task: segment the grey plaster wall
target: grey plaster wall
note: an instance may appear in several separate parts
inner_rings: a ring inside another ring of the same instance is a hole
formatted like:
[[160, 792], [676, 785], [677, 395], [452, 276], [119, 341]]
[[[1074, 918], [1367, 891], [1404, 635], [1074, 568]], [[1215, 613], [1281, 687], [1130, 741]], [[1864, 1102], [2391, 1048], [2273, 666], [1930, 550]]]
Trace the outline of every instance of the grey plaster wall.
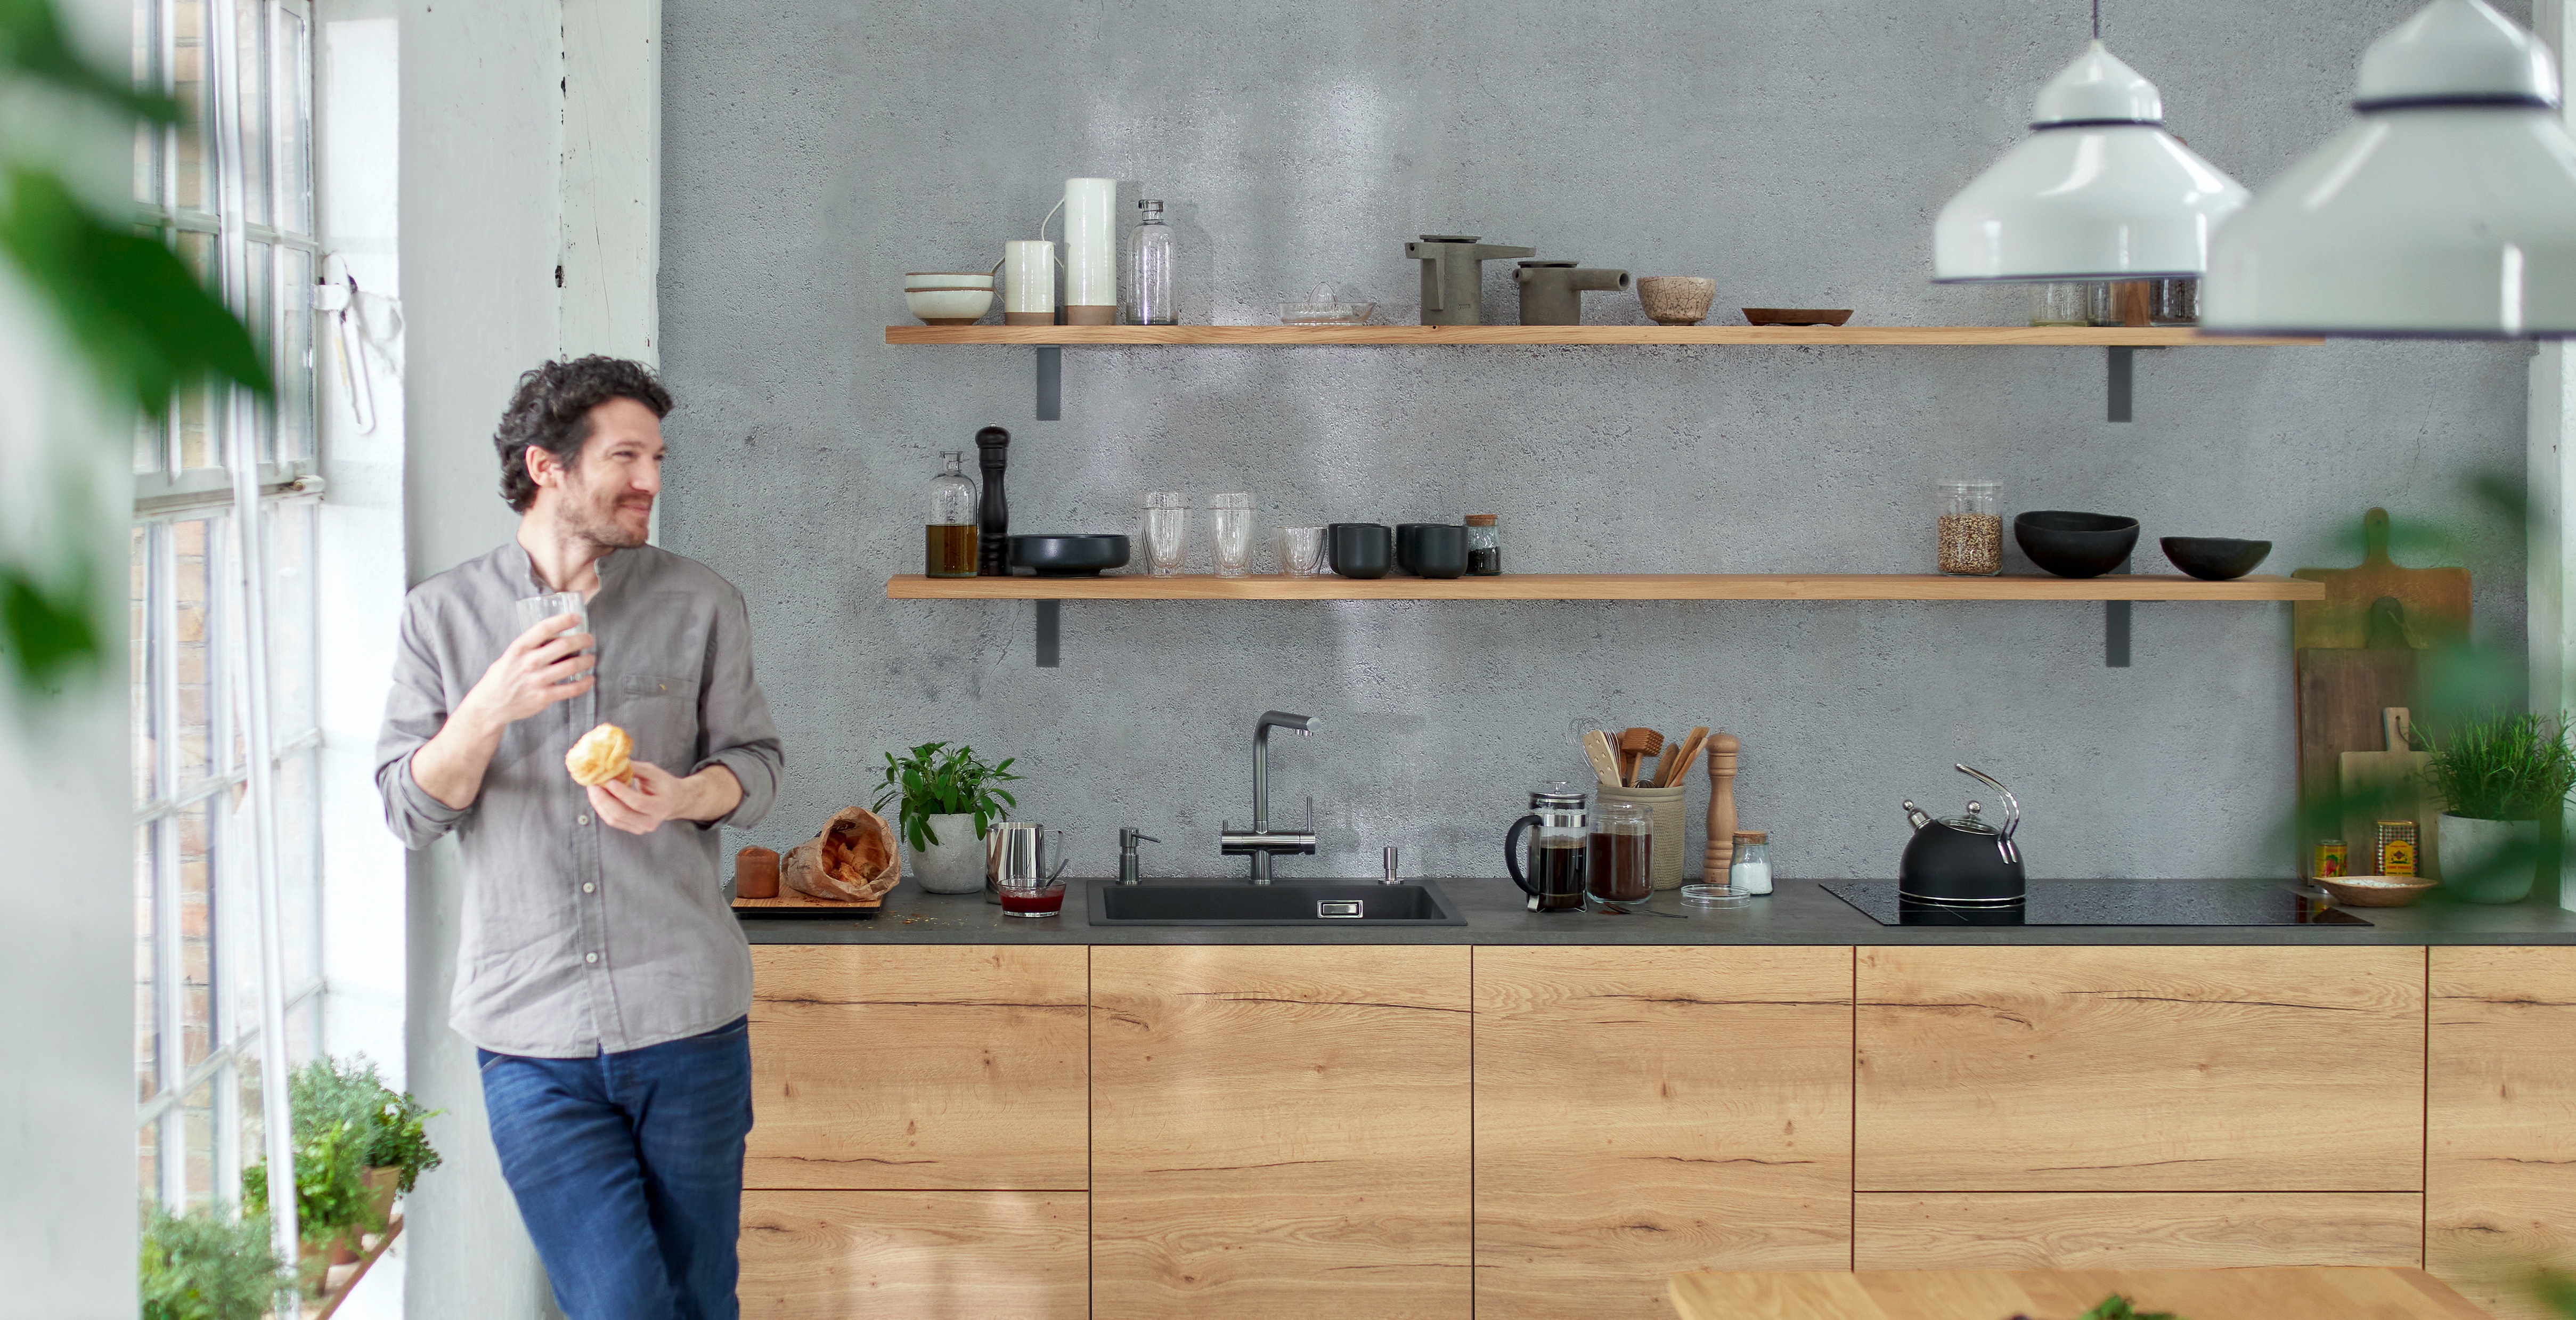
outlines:
[[[1312, 791], [1325, 853], [1282, 873], [1368, 875], [1384, 842], [1429, 874], [1498, 874], [1500, 838], [1532, 780], [1585, 777], [1573, 727], [1713, 724], [1743, 738], [1742, 810], [1790, 875], [1888, 875], [1903, 837], [1898, 798], [1954, 807], [1969, 786], [1949, 764], [1981, 764], [2020, 790], [2034, 870], [2048, 876], [2285, 873], [2292, 732], [2285, 606], [2141, 605], [2134, 668], [2105, 669], [2098, 605], [1082, 603], [1065, 607], [1062, 668], [1033, 669], [1028, 603], [886, 602], [887, 575], [918, 570], [927, 480], [984, 423], [1012, 428], [1015, 530], [1132, 530], [1142, 490], [1256, 491], [1265, 526], [1500, 513], [1514, 571], [1919, 571], [1929, 566], [1935, 478], [1976, 474], [2005, 480], [2007, 507], [2114, 510], [2143, 518], [2142, 568], [2164, 533], [2273, 538], [2272, 571], [2353, 560], [2337, 537], [2371, 504], [2460, 527], [2448, 555], [2474, 570], [2481, 632], [2519, 651], [2524, 560], [2516, 533], [2473, 526], [2464, 480], [2483, 469], [2521, 480], [2525, 347], [2364, 343], [2141, 354], [2136, 423], [2107, 424], [2099, 349], [1104, 349], [1067, 352], [1064, 422], [1033, 423], [1027, 351], [886, 347], [904, 270], [984, 268], [1033, 230], [1069, 175], [1115, 175], [1170, 203], [1184, 253], [1179, 301], [1189, 321], [1270, 322], [1282, 294], [1332, 280], [1412, 311], [1407, 236], [1462, 231], [1635, 272], [1714, 276], [1720, 305], [1853, 306], [1869, 324], [2017, 324], [2023, 293], [1929, 284], [1930, 224], [1941, 203], [2020, 135], [2035, 88], [2083, 45], [2077, 2], [1827, 3], [959, 3], [668, 0], [665, 61], [664, 365], [677, 397], [663, 539], [736, 580], [750, 597], [763, 680], [789, 739], [789, 787], [754, 841], [785, 848], [868, 790], [883, 751], [941, 737], [1021, 759], [1025, 816], [1070, 827], [1077, 871], [1107, 872], [1122, 823], [1160, 835], [1150, 873], [1239, 874], [1215, 849], [1220, 818], [1248, 818], [1248, 729], [1265, 707], [1319, 714], [1321, 732], [1275, 750], [1273, 789], [1289, 807]], [[2112, 47], [2164, 87], [2172, 127], [2219, 166], [2257, 187], [2338, 128], [2359, 52], [2416, 0], [2209, 5], [2111, 4]], [[1634, 298], [1591, 296], [1589, 319], [1641, 322]]]

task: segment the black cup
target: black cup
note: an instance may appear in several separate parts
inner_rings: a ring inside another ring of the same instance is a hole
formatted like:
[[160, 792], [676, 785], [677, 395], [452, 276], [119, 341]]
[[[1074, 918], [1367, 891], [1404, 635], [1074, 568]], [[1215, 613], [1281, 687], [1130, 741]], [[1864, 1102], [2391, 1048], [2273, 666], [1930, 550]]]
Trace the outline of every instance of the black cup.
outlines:
[[1427, 578], [1457, 578], [1464, 574], [1466, 563], [1465, 529], [1462, 524], [1400, 524], [1397, 530], [1397, 558], [1399, 566], [1408, 572]]
[[1329, 558], [1334, 571], [1341, 576], [1357, 579], [1374, 579], [1384, 577], [1392, 564], [1392, 534], [1385, 525], [1372, 523], [1335, 523], [1329, 527]]

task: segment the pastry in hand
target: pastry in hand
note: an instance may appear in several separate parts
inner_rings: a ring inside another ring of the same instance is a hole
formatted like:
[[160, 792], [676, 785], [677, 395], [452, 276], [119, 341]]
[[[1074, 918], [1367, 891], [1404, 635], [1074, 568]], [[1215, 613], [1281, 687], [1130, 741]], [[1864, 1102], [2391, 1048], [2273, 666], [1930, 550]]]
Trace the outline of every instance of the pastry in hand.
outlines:
[[612, 723], [601, 723], [580, 738], [565, 756], [566, 765], [574, 781], [586, 787], [595, 787], [614, 780], [623, 782], [631, 780], [630, 759], [634, 746], [631, 735]]

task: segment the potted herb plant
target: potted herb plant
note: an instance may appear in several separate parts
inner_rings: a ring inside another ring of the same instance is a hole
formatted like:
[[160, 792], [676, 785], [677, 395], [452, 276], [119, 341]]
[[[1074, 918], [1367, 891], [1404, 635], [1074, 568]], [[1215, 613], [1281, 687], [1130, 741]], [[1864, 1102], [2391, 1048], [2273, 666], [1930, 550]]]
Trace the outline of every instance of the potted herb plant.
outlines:
[[897, 829], [917, 884], [932, 893], [968, 893], [983, 889], [985, 879], [985, 854], [982, 841], [991, 823], [1005, 818], [1005, 809], [1017, 807], [1014, 795], [997, 785], [1020, 778], [1008, 771], [1015, 757], [988, 765], [970, 747], [938, 741], [919, 745], [901, 758], [888, 752], [881, 789], [871, 808], [881, 813], [891, 804], [900, 803]]
[[141, 1239], [138, 1275], [141, 1320], [261, 1320], [284, 1281], [284, 1271], [270, 1240], [270, 1223], [262, 1213], [234, 1219], [225, 1206], [197, 1205], [182, 1216], [151, 1206]]
[[[438, 1166], [442, 1160], [426, 1137], [425, 1120], [435, 1115], [407, 1093], [397, 1093], [382, 1083], [375, 1065], [361, 1057], [345, 1061], [318, 1057], [290, 1078], [289, 1103], [293, 1132], [298, 1231], [304, 1270], [354, 1258], [360, 1237], [386, 1229], [395, 1196], [412, 1190], [420, 1174]], [[266, 1211], [267, 1171], [264, 1160], [243, 1170], [244, 1205], [257, 1213]]]
[[2576, 749], [2571, 749], [2565, 717], [2503, 714], [2468, 721], [2428, 740], [2424, 782], [2446, 804], [2438, 822], [2438, 844], [2444, 890], [2468, 902], [2518, 903], [2532, 892], [2540, 861], [2539, 822], [2545, 816], [2556, 817], [2576, 784]]

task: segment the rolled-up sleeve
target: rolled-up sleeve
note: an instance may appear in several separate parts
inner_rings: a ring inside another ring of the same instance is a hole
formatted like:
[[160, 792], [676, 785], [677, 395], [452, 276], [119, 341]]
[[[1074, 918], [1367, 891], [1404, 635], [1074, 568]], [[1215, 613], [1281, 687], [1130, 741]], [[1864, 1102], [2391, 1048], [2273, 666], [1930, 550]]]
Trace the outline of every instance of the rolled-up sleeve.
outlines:
[[431, 796], [415, 779], [410, 765], [414, 753], [442, 729], [449, 712], [440, 670], [432, 657], [421, 614], [422, 605], [417, 597], [406, 603], [396, 649], [391, 686], [376, 753], [376, 778], [390, 829], [408, 848], [422, 848], [448, 832], [473, 808], [455, 809]]
[[783, 746], [754, 673], [747, 609], [739, 592], [728, 589], [720, 602], [709, 638], [706, 674], [701, 686], [699, 718], [704, 753], [690, 773], [718, 764], [726, 766], [740, 783], [743, 798], [729, 814], [706, 825], [746, 829], [763, 819], [776, 801], [783, 764]]

